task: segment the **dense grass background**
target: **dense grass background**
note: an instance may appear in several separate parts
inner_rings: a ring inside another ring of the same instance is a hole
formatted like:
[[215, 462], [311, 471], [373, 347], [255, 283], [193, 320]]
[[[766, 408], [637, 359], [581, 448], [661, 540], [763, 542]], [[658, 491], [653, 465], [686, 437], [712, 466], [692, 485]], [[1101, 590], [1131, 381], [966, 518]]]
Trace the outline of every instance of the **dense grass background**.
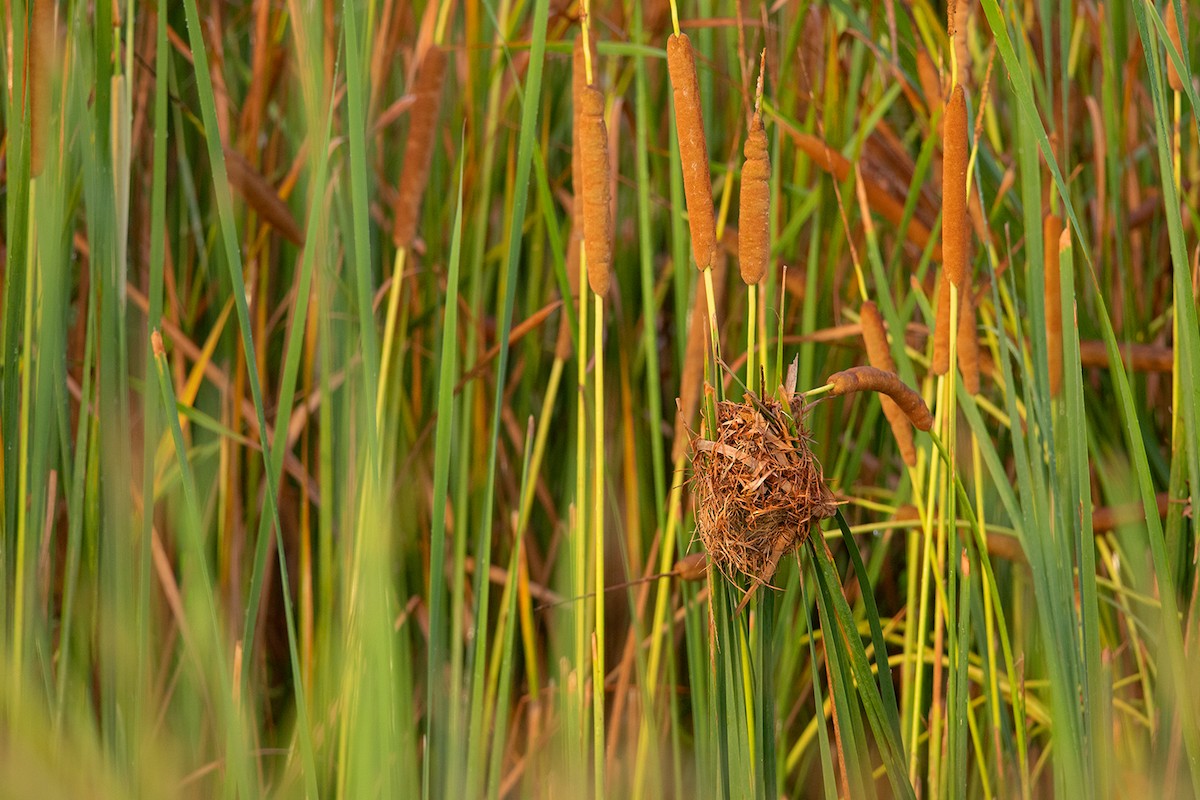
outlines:
[[[1196, 530], [1190, 497], [1200, 476], [1200, 326], [1197, 322], [1200, 111], [1187, 36], [1171, 46], [1164, 19], [1194, 31], [1178, 2], [1089, 2], [834, 3], [685, 0], [677, 19], [696, 47], [722, 253], [710, 276], [723, 363], [704, 362], [712, 396], [743, 397], [748, 307], [769, 394], [795, 358], [799, 390], [819, 388], [831, 372], [865, 362], [857, 310], [871, 298], [887, 318], [899, 372], [937, 414], [914, 469], [904, 466], [874, 395], [820, 400], [806, 421], [840, 510], [737, 615], [740, 587], [715, 574], [694, 582], [669, 573], [697, 548], [684, 439], [697, 420], [699, 359], [710, 308], [691, 253], [664, 51], [673, 16], [667, 2], [593, 2], [590, 18], [615, 174], [615, 266], [610, 294], [566, 303], [571, 229], [571, 49], [582, 10], [574, 1], [6, 1], [3, 97], [0, 575], [0, 794], [13, 797], [318, 796], [1188, 796], [1200, 791]], [[929, 372], [940, 216], [941, 106], [954, 80], [965, 86], [973, 129], [969, 188], [983, 381], [979, 394]], [[742, 143], [765, 48], [764, 118], [771, 145], [773, 263], [752, 304], [735, 268]], [[418, 65], [434, 46], [449, 57], [416, 241], [399, 249], [390, 236]], [[1044, 292], [1046, 214], [1063, 217], [1061, 300]], [[1064, 339], [1046, 337], [1047, 302], [1062, 302]], [[1051, 363], [1062, 348], [1063, 386], [1051, 392]]]

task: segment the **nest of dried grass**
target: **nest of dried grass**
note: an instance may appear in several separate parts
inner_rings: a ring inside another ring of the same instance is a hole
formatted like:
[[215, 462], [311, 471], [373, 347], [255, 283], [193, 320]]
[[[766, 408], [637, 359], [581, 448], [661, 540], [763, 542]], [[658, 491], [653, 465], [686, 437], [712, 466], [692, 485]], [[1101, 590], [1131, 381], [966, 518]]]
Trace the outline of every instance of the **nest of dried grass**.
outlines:
[[750, 577], [752, 586], [771, 581], [781, 558], [803, 544], [814, 524], [835, 514], [836, 501], [824, 482], [821, 468], [811, 451], [800, 408], [786, 409], [780, 402], [749, 399], [747, 403], [717, 402], [715, 436], [710, 440], [698, 435], [692, 439], [693, 463], [692, 485], [696, 507], [696, 532], [713, 562], [729, 578]]

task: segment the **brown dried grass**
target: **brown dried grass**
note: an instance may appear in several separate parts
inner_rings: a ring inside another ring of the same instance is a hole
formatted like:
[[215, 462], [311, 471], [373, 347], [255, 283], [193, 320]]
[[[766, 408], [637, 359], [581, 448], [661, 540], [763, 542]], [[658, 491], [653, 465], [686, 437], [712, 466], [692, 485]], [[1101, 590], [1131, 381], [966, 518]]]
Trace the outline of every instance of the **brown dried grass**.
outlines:
[[707, 146], [700, 101], [694, 53], [688, 35], [682, 34], [669, 36], [667, 48], [668, 69], [673, 89], [676, 123], [682, 167], [687, 212], [694, 256], [697, 267], [704, 270], [710, 267], [716, 245], [715, 220]]
[[[754, 585], [770, 582], [782, 558], [805, 542], [814, 524], [835, 514], [835, 497], [825, 485], [820, 464], [813, 456], [798, 408], [786, 409], [776, 401], [759, 402], [751, 398], [746, 404], [723, 400], [716, 405], [717, 428], [711, 440], [698, 436], [693, 439], [693, 489], [696, 507], [696, 531], [713, 563], [731, 580], [746, 575]], [[795, 435], [787, 419], [793, 415]]]

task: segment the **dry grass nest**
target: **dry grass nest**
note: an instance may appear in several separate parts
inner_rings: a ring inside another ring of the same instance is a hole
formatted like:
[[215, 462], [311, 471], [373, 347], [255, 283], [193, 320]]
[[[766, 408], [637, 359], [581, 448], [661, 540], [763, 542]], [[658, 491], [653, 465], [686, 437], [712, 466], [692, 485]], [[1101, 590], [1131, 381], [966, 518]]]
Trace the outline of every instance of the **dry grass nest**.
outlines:
[[821, 468], [810, 449], [801, 407], [785, 408], [779, 401], [759, 401], [752, 397], [745, 403], [725, 401], [716, 404], [716, 433], [712, 439], [693, 437], [693, 489], [696, 508], [696, 532], [713, 562], [730, 579], [744, 574], [755, 584], [770, 582], [782, 557], [802, 545], [814, 524], [835, 514], [837, 503], [824, 481]]

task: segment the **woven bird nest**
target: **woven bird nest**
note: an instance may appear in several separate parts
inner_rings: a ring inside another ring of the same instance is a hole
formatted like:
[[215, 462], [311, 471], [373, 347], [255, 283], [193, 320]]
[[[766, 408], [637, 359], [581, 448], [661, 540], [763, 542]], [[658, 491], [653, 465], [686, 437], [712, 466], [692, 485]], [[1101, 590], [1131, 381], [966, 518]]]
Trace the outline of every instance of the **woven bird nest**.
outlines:
[[716, 403], [716, 435], [711, 439], [693, 437], [693, 488], [696, 507], [696, 532], [714, 564], [731, 580], [740, 575], [750, 578], [752, 586], [771, 581], [781, 558], [802, 545], [814, 524], [835, 514], [836, 501], [824, 482], [821, 468], [811, 451], [799, 408], [786, 409], [780, 402], [750, 400], [745, 403], [726, 401]]

